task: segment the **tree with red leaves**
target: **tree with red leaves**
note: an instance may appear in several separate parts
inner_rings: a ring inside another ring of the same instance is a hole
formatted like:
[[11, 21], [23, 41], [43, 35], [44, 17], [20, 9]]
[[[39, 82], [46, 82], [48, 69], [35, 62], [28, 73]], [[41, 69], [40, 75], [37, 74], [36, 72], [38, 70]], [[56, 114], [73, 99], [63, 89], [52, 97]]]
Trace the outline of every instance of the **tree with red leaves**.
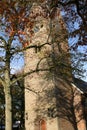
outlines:
[[[12, 101], [11, 88], [12, 84], [18, 80], [16, 78], [15, 81], [12, 79], [11, 78], [11, 61], [15, 54], [19, 52], [16, 52], [21, 49], [22, 49], [22, 47], [25, 42], [24, 38], [23, 40], [24, 32], [24, 28], [27, 22], [29, 22], [28, 15], [29, 17], [29, 10], [31, 5], [27, 5], [27, 2], [14, 1], [10, 0], [12, 1], [2, 0], [4, 1], [0, 1], [0, 21], [1, 27], [0, 46], [1, 51], [0, 58], [0, 81], [3, 87], [4, 87], [5, 101], [5, 129], [8, 130], [12, 130]], [[21, 43], [22, 44], [18, 47], [19, 46], [14, 47], [13, 45], [15, 40], [16, 39], [18, 38]]]

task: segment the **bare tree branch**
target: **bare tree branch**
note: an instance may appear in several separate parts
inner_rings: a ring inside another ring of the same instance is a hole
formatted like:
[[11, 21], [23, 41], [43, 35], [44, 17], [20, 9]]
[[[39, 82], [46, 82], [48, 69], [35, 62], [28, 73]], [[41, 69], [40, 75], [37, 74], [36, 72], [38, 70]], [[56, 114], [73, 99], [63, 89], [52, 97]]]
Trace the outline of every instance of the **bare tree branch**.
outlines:
[[[41, 45], [33, 45], [25, 47], [21, 49], [15, 50], [15, 52], [12, 52], [11, 55], [15, 55], [14, 54], [26, 51], [26, 50], [34, 48], [36, 51], [37, 49], [40, 50], [43, 46], [47, 45], [51, 45], [51, 43], [45, 43]], [[13, 48], [12, 47], [12, 49], [13, 49]]]
[[31, 72], [27, 72], [22, 74], [18, 77], [17, 78], [12, 80], [11, 82], [11, 86], [12, 85], [17, 82], [17, 81], [22, 79], [29, 75], [34, 73], [41, 72], [50, 71], [50, 69], [36, 69], [34, 70], [29, 71]]
[[0, 37], [1, 42], [0, 40], [0, 42], [4, 43], [6, 46], [7, 43], [5, 39], [1, 36]]
[[3, 86], [4, 87], [5, 87], [5, 83], [3, 79], [0, 77], [0, 82]]

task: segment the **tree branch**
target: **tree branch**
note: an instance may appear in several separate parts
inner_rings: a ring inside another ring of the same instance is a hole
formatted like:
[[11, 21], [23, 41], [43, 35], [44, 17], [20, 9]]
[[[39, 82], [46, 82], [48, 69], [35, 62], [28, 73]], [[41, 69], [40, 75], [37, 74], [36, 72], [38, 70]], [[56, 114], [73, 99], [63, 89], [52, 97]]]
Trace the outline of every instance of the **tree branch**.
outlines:
[[72, 4], [76, 4], [76, 0], [71, 0], [73, 1], [66, 2], [62, 3], [64, 2], [58, 1], [59, 6], [60, 5], [65, 6]]
[[[64, 2], [58, 1], [58, 4], [54, 5], [54, 7], [58, 7], [58, 5], [62, 5], [63, 7], [68, 5], [72, 4], [76, 5], [78, 15], [80, 16], [83, 21], [84, 25], [86, 25], [86, 21], [83, 14], [80, 13], [81, 8], [79, 6], [79, 1], [77, 0], [71, 0], [73, 1], [66, 2], [62, 3]], [[85, 6], [82, 7], [85, 8]]]
[[19, 50], [15, 50], [15, 52], [12, 52], [11, 55], [13, 55], [17, 53], [23, 52], [29, 49], [35, 48], [37, 51], [37, 49], [40, 50], [43, 46], [47, 45], [51, 45], [51, 43], [45, 43], [41, 45], [34, 45], [28, 46]]
[[50, 69], [34, 69], [36, 70], [32, 70], [29, 72], [21, 74], [21, 76], [20, 76], [15, 79], [11, 81], [11, 85], [12, 85], [17, 82], [17, 81], [22, 79], [31, 74], [39, 72], [50, 71]]
[[29, 87], [26, 87], [24, 88], [36, 94], [40, 94], [39, 93], [32, 89], [28, 86]]
[[[80, 10], [82, 9], [80, 9], [78, 0], [75, 0], [75, 4], [77, 8], [77, 12], [79, 16], [80, 16], [83, 21], [84, 25], [86, 25], [86, 21], [87, 22], [84, 17], [84, 15], [80, 13]], [[84, 5], [83, 8], [85, 7]]]
[[0, 35], [0, 39], [6, 46], [7, 43], [5, 39], [1, 36]]
[[0, 83], [1, 83], [3, 87], [5, 87], [5, 83], [3, 79], [0, 77]]

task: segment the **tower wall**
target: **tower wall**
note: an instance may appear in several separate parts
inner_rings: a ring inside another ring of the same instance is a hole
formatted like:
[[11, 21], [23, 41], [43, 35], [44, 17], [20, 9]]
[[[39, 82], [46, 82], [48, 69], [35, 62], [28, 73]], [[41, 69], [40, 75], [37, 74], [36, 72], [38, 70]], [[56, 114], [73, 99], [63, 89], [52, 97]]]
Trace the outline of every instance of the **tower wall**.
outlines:
[[[57, 115], [58, 114], [57, 105], [58, 100], [56, 97], [57, 95], [56, 86], [64, 86], [56, 77], [60, 76], [61, 78], [61, 72], [59, 66], [60, 63], [57, 60], [62, 56], [60, 55], [66, 53], [68, 49], [67, 38], [67, 32], [64, 25], [62, 23], [61, 25], [62, 18], [59, 14], [59, 12], [57, 12], [55, 17], [52, 19], [48, 17], [46, 19], [43, 15], [39, 14], [44, 10], [40, 7], [35, 4], [34, 5], [31, 10], [30, 17], [32, 17], [32, 11], [36, 14], [38, 13], [39, 15], [36, 17], [34, 23], [35, 23], [33, 27], [34, 34], [29, 40], [28, 37], [30, 35], [27, 27], [26, 31], [27, 33], [27, 39], [31, 42], [29, 46], [30, 46], [30, 49], [26, 50], [25, 53], [25, 72], [31, 72], [31, 74], [26, 77], [25, 80], [25, 126], [26, 130], [63, 130], [59, 124], [60, 121]], [[66, 57], [66, 62], [70, 61]], [[73, 128], [71, 125], [71, 130], [73, 130]], [[58, 62], [58, 66], [57, 63], [57, 61]]]

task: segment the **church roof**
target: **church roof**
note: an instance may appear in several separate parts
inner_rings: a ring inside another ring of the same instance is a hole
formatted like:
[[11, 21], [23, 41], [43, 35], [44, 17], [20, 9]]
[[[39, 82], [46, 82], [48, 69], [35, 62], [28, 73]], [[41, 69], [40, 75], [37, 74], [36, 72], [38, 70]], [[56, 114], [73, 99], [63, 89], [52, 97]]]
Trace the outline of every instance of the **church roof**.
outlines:
[[80, 79], [74, 77], [73, 80], [73, 84], [77, 87], [75, 88], [79, 89], [82, 93], [87, 94], [87, 82], [84, 81]]

